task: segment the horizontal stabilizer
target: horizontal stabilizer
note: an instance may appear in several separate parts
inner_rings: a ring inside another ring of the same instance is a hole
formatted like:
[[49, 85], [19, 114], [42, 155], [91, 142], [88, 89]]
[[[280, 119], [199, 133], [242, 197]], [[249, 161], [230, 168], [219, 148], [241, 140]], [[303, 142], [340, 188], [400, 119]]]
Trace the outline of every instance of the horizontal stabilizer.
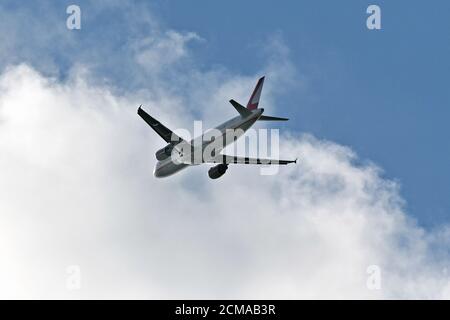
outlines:
[[243, 106], [239, 104], [239, 103], [232, 99], [229, 101], [233, 106], [239, 113], [242, 117], [245, 117], [251, 114], [251, 111]]
[[276, 117], [270, 116], [266, 116], [262, 115], [258, 120], [265, 121], [286, 121], [290, 119], [287, 118]]

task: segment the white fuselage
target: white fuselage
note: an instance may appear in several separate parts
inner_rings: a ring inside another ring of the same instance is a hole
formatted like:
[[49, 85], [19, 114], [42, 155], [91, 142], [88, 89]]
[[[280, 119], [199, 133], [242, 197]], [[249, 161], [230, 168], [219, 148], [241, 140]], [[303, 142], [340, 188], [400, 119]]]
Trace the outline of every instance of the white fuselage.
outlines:
[[[232, 143], [235, 139], [227, 139], [226, 136], [230, 131], [235, 131], [235, 137], [238, 138], [254, 124], [263, 113], [264, 109], [254, 109], [249, 116], [243, 117], [240, 115], [233, 118], [223, 123], [215, 128], [217, 130], [222, 134], [223, 147]], [[189, 162], [189, 159], [184, 159], [182, 154], [176, 162], [172, 157], [168, 157], [167, 159], [157, 162], [154, 169], [154, 176], [160, 178], [169, 176], [189, 166], [200, 164], [193, 162]], [[204, 151], [210, 144], [214, 143], [210, 139], [210, 137], [205, 138], [205, 133], [189, 142], [189, 148], [193, 147], [194, 154], [197, 152], [202, 155]], [[177, 145], [177, 149], [182, 149], [184, 143], [187, 147], [188, 142], [182, 142]], [[215, 150], [220, 153], [220, 150], [215, 144]]]

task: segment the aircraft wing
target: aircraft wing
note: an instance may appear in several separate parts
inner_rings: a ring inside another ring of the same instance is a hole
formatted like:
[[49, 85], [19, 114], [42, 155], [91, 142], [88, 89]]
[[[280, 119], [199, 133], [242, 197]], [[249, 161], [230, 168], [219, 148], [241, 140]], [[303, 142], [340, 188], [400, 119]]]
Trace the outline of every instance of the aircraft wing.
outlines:
[[185, 140], [180, 137], [174, 133], [169, 129], [159, 122], [159, 121], [152, 117], [139, 106], [137, 113], [158, 135], [168, 143], [174, 145], [175, 145]]
[[211, 163], [234, 164], [249, 164], [272, 165], [286, 165], [290, 163], [296, 163], [298, 159], [292, 160], [281, 160], [273, 159], [255, 158], [235, 156], [225, 155], [220, 155], [216, 157], [211, 159], [206, 159], [202, 162], [207, 163]]

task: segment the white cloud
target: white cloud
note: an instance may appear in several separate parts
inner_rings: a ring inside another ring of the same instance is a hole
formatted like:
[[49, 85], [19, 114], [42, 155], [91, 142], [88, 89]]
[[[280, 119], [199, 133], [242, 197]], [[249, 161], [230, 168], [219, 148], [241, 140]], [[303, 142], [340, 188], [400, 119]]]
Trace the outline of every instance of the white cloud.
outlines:
[[[300, 164], [281, 168], [277, 176], [260, 176], [257, 167], [233, 166], [218, 182], [207, 178], [206, 167], [192, 168], [165, 180], [154, 179], [151, 173], [155, 160], [153, 154], [163, 143], [134, 112], [143, 98], [168, 125], [188, 123], [177, 110], [174, 101], [186, 99], [162, 88], [151, 88], [145, 93], [114, 94], [106, 87], [86, 83], [82, 72], [62, 82], [43, 76], [27, 65], [8, 68], [0, 78], [0, 298], [13, 298], [261, 298], [449, 298], [450, 284], [445, 269], [448, 265], [448, 228], [435, 233], [420, 228], [406, 215], [397, 184], [382, 177], [380, 170], [372, 164], [361, 164], [351, 149], [309, 136], [290, 135], [283, 138], [282, 155], [301, 157]], [[82, 288], [78, 291], [66, 290], [66, 267], [79, 264], [82, 274]], [[379, 265], [382, 272], [382, 290], [372, 291], [366, 288], [367, 266]], [[216, 81], [201, 88], [214, 94]]]
[[167, 66], [171, 66], [171, 67], [181, 59], [187, 56], [188, 52], [185, 45], [194, 40], [202, 40], [197, 34], [191, 32], [184, 34], [171, 30], [166, 32], [162, 35], [148, 37], [138, 42], [136, 49], [136, 59], [138, 63], [148, 71], [153, 72], [158, 72], [167, 67]]

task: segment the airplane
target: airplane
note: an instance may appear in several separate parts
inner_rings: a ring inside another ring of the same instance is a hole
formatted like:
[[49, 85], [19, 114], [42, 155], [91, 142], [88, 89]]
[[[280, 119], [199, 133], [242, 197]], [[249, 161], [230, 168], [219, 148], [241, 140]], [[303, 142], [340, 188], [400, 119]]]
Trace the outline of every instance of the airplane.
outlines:
[[[157, 151], [155, 154], [157, 161], [153, 173], [155, 177], [161, 178], [170, 176], [190, 166], [197, 165], [204, 163], [218, 164], [208, 170], [208, 174], [211, 179], [216, 179], [224, 175], [228, 168], [228, 164], [251, 164], [274, 165], [286, 165], [290, 163], [296, 163], [297, 159], [293, 160], [280, 160], [231, 156], [220, 153], [227, 145], [233, 142], [242, 135], [257, 121], [287, 121], [287, 118], [283, 118], [263, 115], [264, 109], [258, 107], [264, 81], [264, 77], [260, 77], [246, 107], [232, 99], [229, 101], [239, 114], [239, 115], [221, 124], [214, 129], [219, 135], [207, 138], [208, 134], [206, 132], [188, 142], [174, 133], [169, 129], [142, 109], [142, 104], [137, 111], [138, 115], [168, 144], [163, 148]], [[232, 139], [228, 136], [232, 134]], [[195, 155], [201, 155], [197, 158]], [[210, 152], [206, 152], [209, 148]]]

